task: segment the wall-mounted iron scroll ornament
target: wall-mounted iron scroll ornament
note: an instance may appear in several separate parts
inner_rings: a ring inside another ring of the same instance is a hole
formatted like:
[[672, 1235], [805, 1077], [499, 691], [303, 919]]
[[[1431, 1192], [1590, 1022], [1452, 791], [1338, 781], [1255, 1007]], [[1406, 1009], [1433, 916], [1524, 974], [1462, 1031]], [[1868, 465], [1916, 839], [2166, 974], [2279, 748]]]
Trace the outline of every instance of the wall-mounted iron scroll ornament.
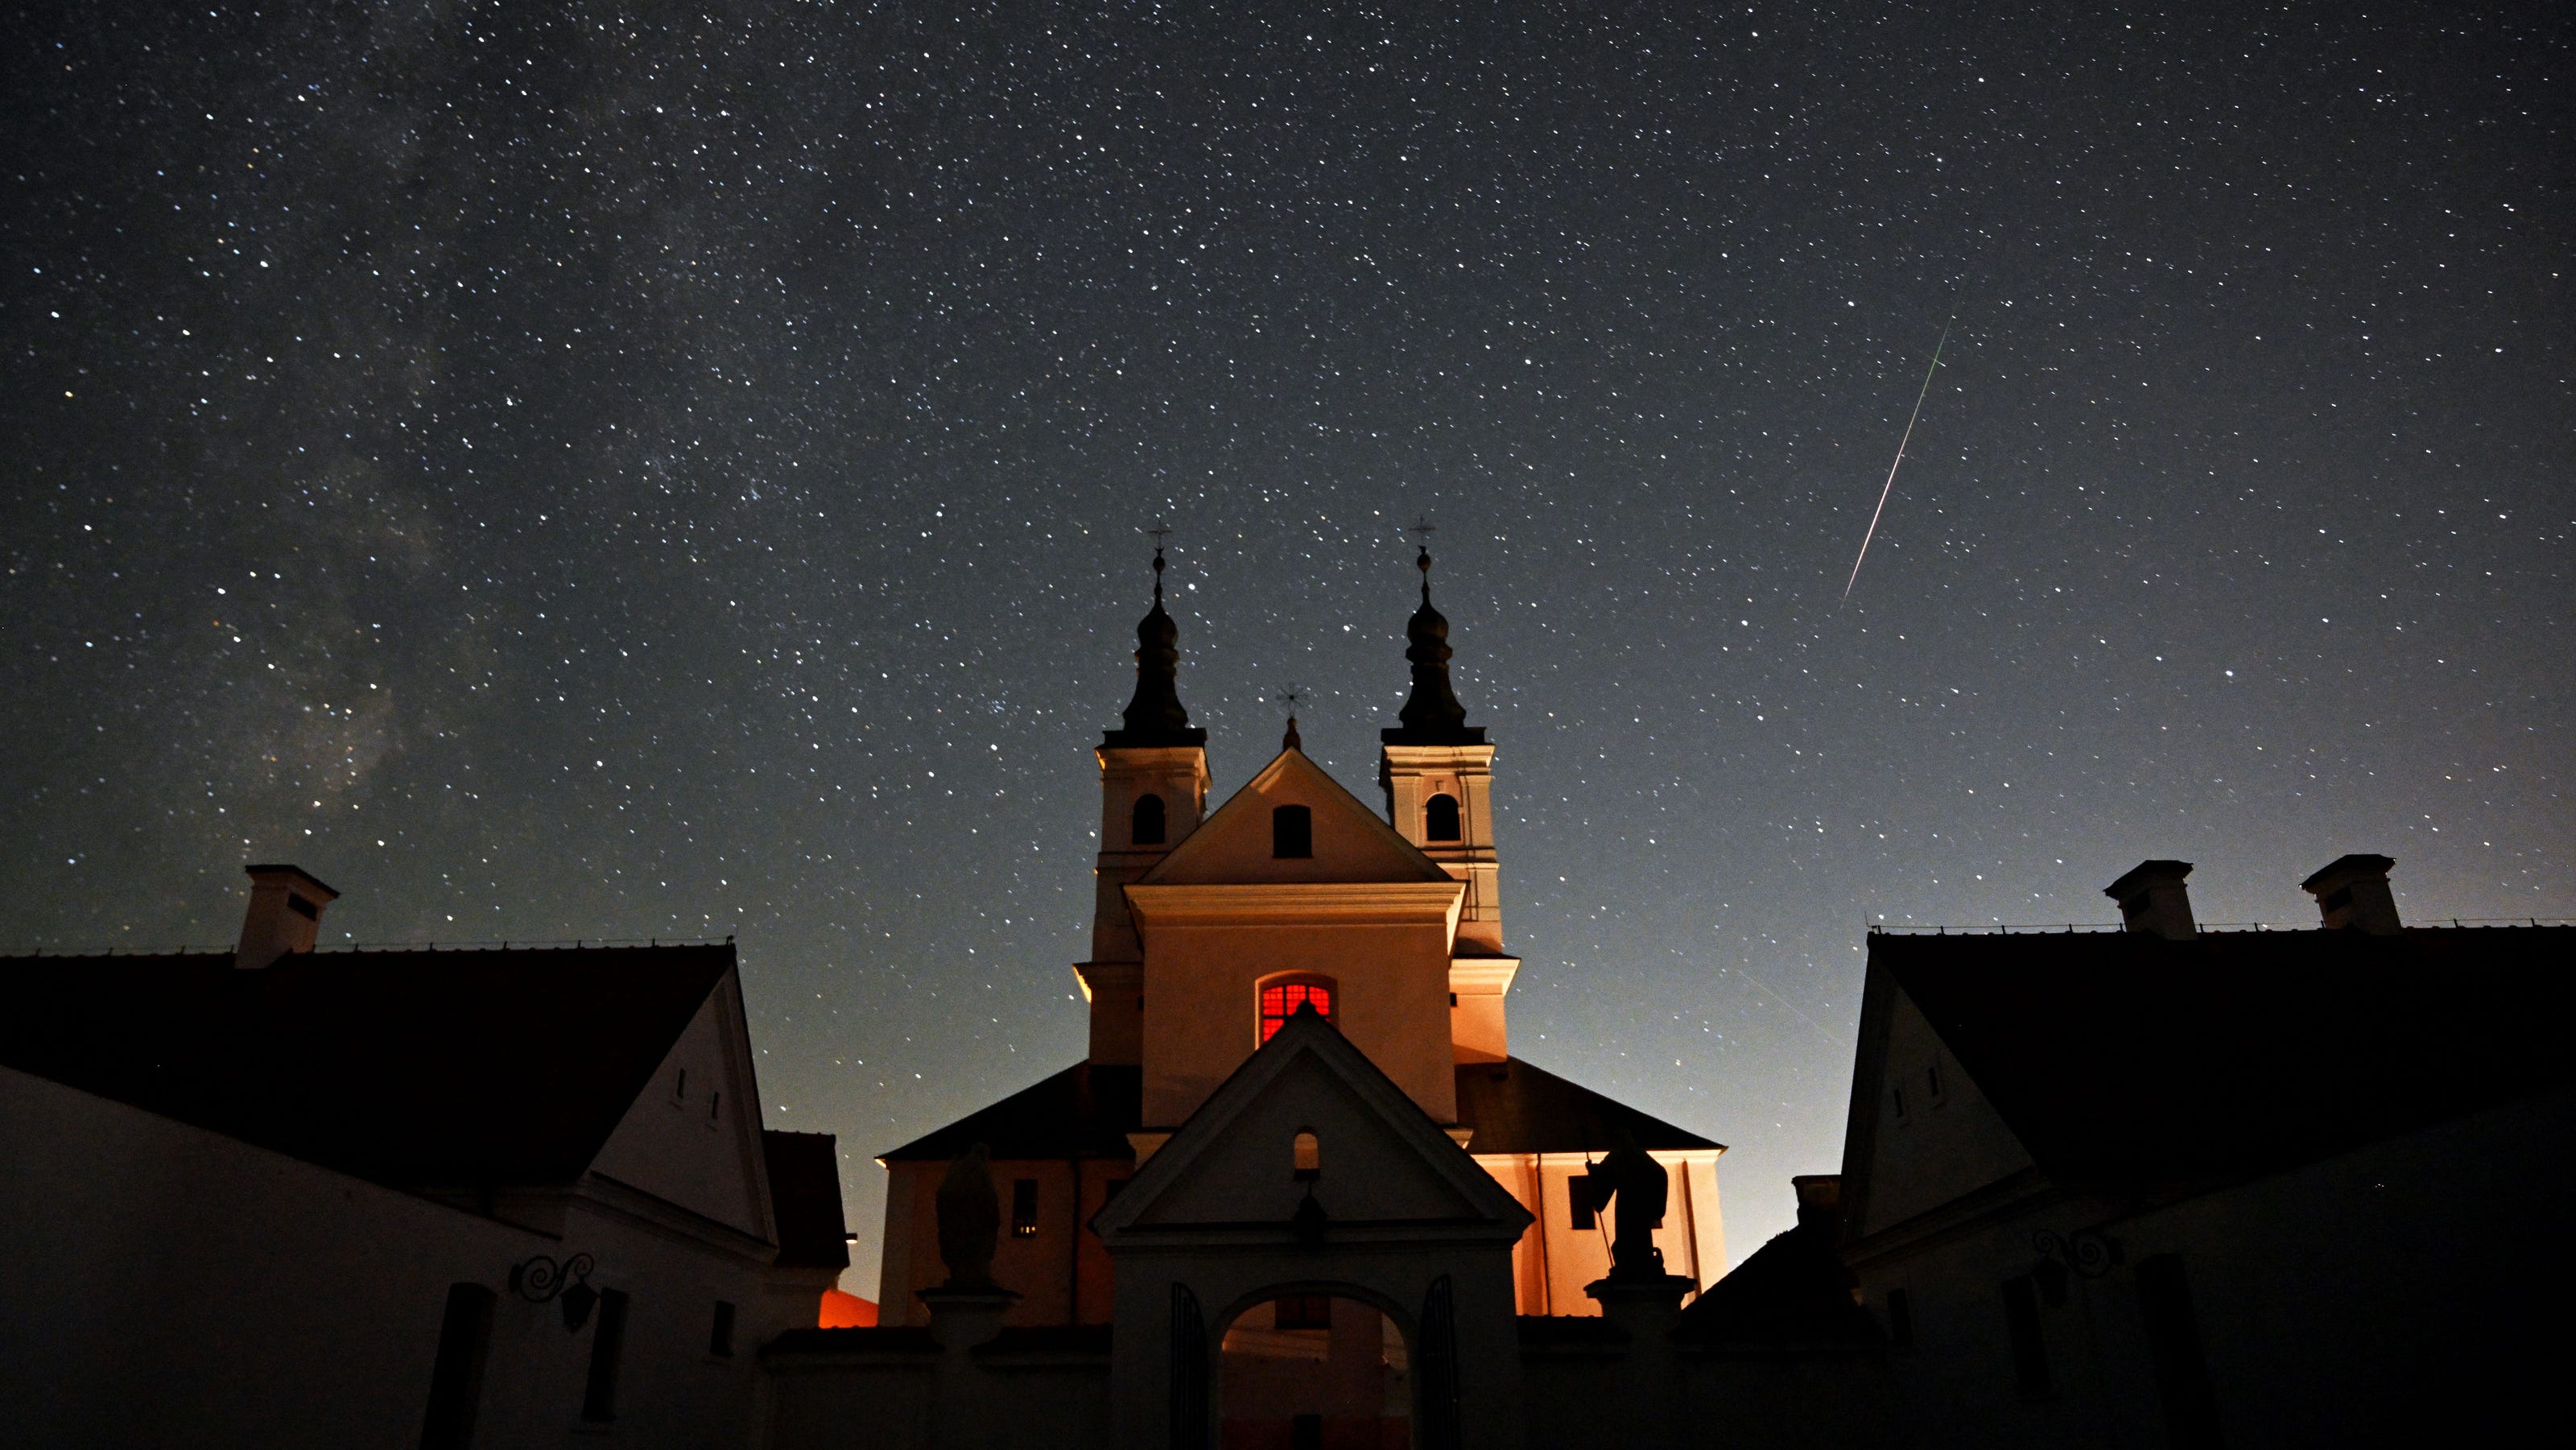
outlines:
[[577, 1332], [587, 1321], [600, 1296], [586, 1281], [595, 1266], [592, 1255], [579, 1252], [560, 1264], [547, 1255], [538, 1255], [510, 1268], [509, 1287], [532, 1304], [559, 1301], [567, 1330]]
[[2037, 1230], [2031, 1244], [2040, 1257], [2032, 1273], [2044, 1300], [2052, 1307], [2064, 1306], [2070, 1273], [2090, 1279], [2101, 1277], [2126, 1259], [2119, 1241], [2088, 1229], [2062, 1236], [2051, 1229]]

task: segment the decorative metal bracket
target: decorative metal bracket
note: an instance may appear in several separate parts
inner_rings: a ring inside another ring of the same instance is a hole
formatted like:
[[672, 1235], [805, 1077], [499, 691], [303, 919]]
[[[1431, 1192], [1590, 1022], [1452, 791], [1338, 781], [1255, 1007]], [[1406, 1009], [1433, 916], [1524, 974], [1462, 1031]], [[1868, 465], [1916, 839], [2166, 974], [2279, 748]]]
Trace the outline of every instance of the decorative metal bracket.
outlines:
[[2032, 1273], [2044, 1300], [2052, 1307], [2064, 1306], [2070, 1274], [2096, 1280], [2126, 1261], [2121, 1242], [2086, 1228], [2063, 1236], [2048, 1228], [2035, 1231], [2031, 1246], [2040, 1257]]
[[540, 1304], [559, 1300], [567, 1332], [576, 1332], [584, 1326], [600, 1295], [586, 1282], [596, 1263], [588, 1253], [576, 1253], [560, 1264], [547, 1255], [537, 1255], [510, 1268], [509, 1287], [528, 1302]]

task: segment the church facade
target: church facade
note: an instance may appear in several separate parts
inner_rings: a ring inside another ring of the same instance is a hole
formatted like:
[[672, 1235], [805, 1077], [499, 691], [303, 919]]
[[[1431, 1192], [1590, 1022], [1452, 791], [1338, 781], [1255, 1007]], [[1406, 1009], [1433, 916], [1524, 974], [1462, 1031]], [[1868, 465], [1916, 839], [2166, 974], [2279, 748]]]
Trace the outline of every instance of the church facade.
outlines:
[[1013, 1327], [1103, 1325], [1117, 1319], [1121, 1290], [1095, 1219], [1302, 1008], [1321, 1018], [1485, 1173], [1528, 1221], [1510, 1243], [1509, 1314], [1583, 1317], [1600, 1311], [1584, 1289], [1611, 1268], [1607, 1228], [1589, 1170], [1624, 1134], [1669, 1174], [1669, 1207], [1655, 1240], [1667, 1271], [1703, 1288], [1726, 1270], [1715, 1169], [1724, 1146], [1611, 1100], [1511, 1055], [1506, 1002], [1521, 962], [1506, 949], [1492, 791], [1495, 746], [1467, 720], [1449, 679], [1448, 623], [1430, 603], [1427, 551], [1420, 604], [1406, 625], [1412, 694], [1379, 748], [1380, 806], [1367, 805], [1303, 754], [1293, 717], [1279, 753], [1212, 811], [1205, 730], [1192, 726], [1177, 689], [1178, 627], [1162, 604], [1158, 553], [1154, 604], [1138, 626], [1137, 686], [1121, 722], [1095, 749], [1102, 801], [1091, 955], [1074, 967], [1091, 1015], [1085, 1059], [977, 1113], [883, 1155], [889, 1178], [880, 1301], [887, 1325], [930, 1323], [920, 1292], [943, 1282], [933, 1198], [947, 1166], [978, 1143], [987, 1146], [1004, 1218], [993, 1277], [1020, 1296], [1004, 1321]]

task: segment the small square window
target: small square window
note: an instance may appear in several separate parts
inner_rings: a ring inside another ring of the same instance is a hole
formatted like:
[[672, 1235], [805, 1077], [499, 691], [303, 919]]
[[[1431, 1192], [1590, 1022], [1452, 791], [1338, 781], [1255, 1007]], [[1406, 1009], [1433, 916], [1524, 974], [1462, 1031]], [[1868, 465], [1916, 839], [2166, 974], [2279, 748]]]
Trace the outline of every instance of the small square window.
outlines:
[[1312, 813], [1309, 807], [1302, 805], [1283, 805], [1272, 808], [1273, 856], [1280, 859], [1303, 859], [1312, 857]]
[[1568, 1178], [1569, 1219], [1572, 1227], [1579, 1230], [1594, 1229], [1601, 1200], [1593, 1175], [1588, 1172]]

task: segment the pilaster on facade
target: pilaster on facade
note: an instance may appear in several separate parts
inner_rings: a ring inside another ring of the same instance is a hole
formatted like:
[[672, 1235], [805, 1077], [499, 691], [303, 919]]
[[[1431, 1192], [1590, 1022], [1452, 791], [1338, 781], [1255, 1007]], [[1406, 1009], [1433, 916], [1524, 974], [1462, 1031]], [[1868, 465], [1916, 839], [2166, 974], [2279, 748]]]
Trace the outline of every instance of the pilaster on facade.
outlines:
[[1142, 952], [1124, 889], [1144, 877], [1204, 820], [1209, 783], [1204, 747], [1193, 745], [1147, 746], [1096, 746], [1102, 791], [1091, 959], [1074, 966], [1091, 1013], [1091, 1061], [1132, 1066], [1141, 1060]]
[[1450, 968], [1451, 1032], [1454, 1059], [1458, 1062], [1501, 1062], [1510, 1057], [1505, 997], [1521, 964], [1520, 958], [1503, 956], [1453, 957]]
[[1459, 930], [1460, 954], [1503, 955], [1502, 932], [1491, 796], [1493, 746], [1485, 744], [1414, 745], [1389, 743], [1382, 746], [1380, 777], [1387, 796], [1390, 823], [1406, 839], [1468, 887]]

